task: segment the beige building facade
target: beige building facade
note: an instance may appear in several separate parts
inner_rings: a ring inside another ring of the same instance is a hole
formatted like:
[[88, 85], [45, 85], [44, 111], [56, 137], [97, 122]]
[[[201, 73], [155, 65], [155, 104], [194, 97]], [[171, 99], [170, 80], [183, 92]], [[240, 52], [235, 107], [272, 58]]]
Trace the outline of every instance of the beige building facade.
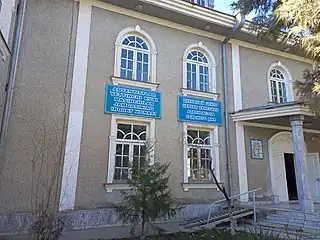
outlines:
[[[27, 1], [15, 79], [15, 86], [0, 171], [0, 212], [4, 214], [14, 212], [31, 212], [37, 204], [36, 198], [47, 194], [48, 185], [53, 187], [49, 198], [54, 208], [59, 211], [106, 208], [121, 200], [121, 191], [129, 188], [127, 181], [130, 176], [130, 164], [145, 157], [145, 144], [151, 142], [153, 146], [152, 161], [171, 162], [169, 183], [177, 202], [185, 204], [207, 204], [223, 197], [212, 179], [209, 169], [213, 169], [219, 182], [233, 195], [262, 187], [260, 194], [273, 200], [286, 201], [301, 200], [301, 205], [320, 200], [320, 167], [319, 163], [320, 125], [304, 104], [300, 103], [293, 86], [294, 81], [301, 80], [303, 71], [312, 68], [312, 61], [292, 52], [284, 52], [280, 44], [266, 43], [263, 47], [248, 29], [248, 22], [236, 33], [232, 29], [239, 23], [236, 17], [211, 10], [211, 1], [204, 1], [204, 6], [181, 0], [102, 1], [96, 0], [64, 0], [57, 3], [53, 1]], [[242, 195], [241, 200], [250, 201], [250, 195]], [[302, 168], [294, 167], [297, 158]], [[188, 105], [178, 104], [179, 99]], [[184, 116], [183, 107], [188, 108]]]

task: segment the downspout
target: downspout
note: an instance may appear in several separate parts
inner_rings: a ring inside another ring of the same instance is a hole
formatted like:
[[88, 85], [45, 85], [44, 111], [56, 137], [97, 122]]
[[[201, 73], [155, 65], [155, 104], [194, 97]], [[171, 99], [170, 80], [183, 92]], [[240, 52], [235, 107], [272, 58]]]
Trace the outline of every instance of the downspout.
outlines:
[[24, 18], [26, 6], [26, 0], [20, 0], [18, 6], [16, 18], [14, 38], [13, 37], [12, 54], [9, 69], [9, 73], [8, 80], [6, 86], [6, 93], [2, 118], [0, 130], [0, 143], [1, 157], [4, 149], [5, 142], [9, 121], [11, 109], [14, 90], [18, 60], [19, 56], [20, 45], [22, 33]]
[[225, 133], [226, 139], [225, 137], [226, 151], [226, 158], [227, 162], [226, 164], [227, 168], [228, 186], [228, 192], [229, 196], [232, 196], [232, 174], [231, 163], [230, 142], [230, 138], [229, 133], [230, 135], [229, 124], [229, 114], [228, 105], [229, 103], [228, 98], [229, 100], [228, 93], [228, 86], [227, 65], [227, 55], [226, 50], [227, 44], [234, 34], [242, 28], [245, 22], [245, 20], [244, 16], [240, 13], [239, 13], [234, 17], [236, 17], [236, 21], [235, 25], [233, 29], [233, 33], [228, 36], [226, 36], [222, 44], [222, 62], [223, 72], [224, 94], [224, 102], [225, 124]]

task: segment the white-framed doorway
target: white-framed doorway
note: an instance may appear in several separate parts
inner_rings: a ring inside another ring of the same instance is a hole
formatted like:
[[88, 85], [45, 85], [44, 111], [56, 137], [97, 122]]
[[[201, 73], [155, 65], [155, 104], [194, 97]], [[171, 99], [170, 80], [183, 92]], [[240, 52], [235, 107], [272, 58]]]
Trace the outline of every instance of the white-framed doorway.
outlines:
[[272, 194], [278, 196], [280, 201], [289, 201], [287, 182], [285, 167], [284, 154], [289, 153], [293, 154], [294, 152], [292, 136], [292, 133], [288, 131], [283, 131], [276, 134], [270, 138], [268, 142], [269, 156], [270, 175], [271, 189]]
[[[269, 156], [270, 175], [271, 189], [272, 194], [278, 196], [281, 202], [285, 202], [289, 201], [288, 186], [285, 159], [285, 155], [294, 154], [294, 149], [292, 137], [292, 133], [288, 131], [284, 131], [277, 133], [270, 138], [268, 142]], [[317, 169], [320, 169], [319, 154], [313, 153], [307, 153], [307, 167], [309, 171], [314, 170], [313, 174], [308, 174], [308, 178], [309, 182], [316, 181], [319, 176], [320, 178], [320, 171], [317, 177], [318, 173]], [[312, 182], [312, 185], [310, 185], [310, 190], [312, 193], [314, 199], [320, 199], [320, 181], [317, 181], [317, 183]], [[307, 150], [307, 146], [305, 143], [305, 147]]]
[[307, 156], [307, 164], [308, 178], [311, 195], [314, 202], [320, 203], [320, 166], [319, 153], [308, 153]]
[[[289, 201], [288, 187], [286, 170], [285, 161], [285, 155], [290, 154], [294, 154], [294, 148], [293, 144], [292, 133], [288, 131], [283, 131], [278, 133], [273, 136], [268, 140], [269, 158], [270, 175], [271, 189], [272, 194], [278, 196], [280, 201], [283, 202]], [[307, 153], [307, 172], [309, 184], [310, 191], [312, 195], [313, 200], [320, 203], [320, 166], [319, 153]], [[305, 147], [307, 150], [307, 146], [305, 143]]]

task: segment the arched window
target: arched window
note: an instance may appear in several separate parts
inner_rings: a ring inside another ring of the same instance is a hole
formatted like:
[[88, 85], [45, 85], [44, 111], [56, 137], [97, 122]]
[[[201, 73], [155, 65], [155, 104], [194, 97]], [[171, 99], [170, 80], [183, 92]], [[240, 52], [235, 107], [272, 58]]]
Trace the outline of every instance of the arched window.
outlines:
[[190, 45], [187, 49], [185, 53], [184, 62], [184, 67], [185, 71], [184, 76], [184, 88], [191, 90], [199, 91], [204, 92], [215, 92], [215, 68], [214, 59], [212, 55], [208, 50], [208, 49], [203, 46], [201, 42], [196, 45]]
[[269, 101], [275, 103], [285, 103], [289, 101], [292, 101], [292, 92], [291, 77], [289, 73], [285, 67], [279, 62], [278, 63], [271, 65], [268, 75], [269, 83]]
[[134, 28], [130, 27], [122, 30], [118, 36], [116, 43], [115, 68], [114, 75], [121, 78], [126, 79], [135, 80], [143, 82], [148, 82], [155, 83], [155, 66], [156, 48], [154, 43], [151, 37], [144, 31], [138, 26]]
[[121, 55], [120, 76], [121, 78], [132, 79], [140, 81], [148, 82], [149, 72], [149, 49], [145, 41], [141, 38], [134, 35], [132, 35], [125, 38], [122, 42]]
[[207, 58], [202, 52], [198, 51], [193, 51], [188, 54], [187, 59], [187, 88], [192, 90], [196, 90], [204, 92], [208, 92], [209, 90], [209, 66]]

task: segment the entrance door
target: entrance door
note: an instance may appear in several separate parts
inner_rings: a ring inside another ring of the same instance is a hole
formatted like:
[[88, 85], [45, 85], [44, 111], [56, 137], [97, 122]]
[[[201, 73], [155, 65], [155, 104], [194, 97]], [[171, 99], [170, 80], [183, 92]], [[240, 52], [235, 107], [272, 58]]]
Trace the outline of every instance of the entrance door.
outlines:
[[286, 174], [287, 186], [288, 192], [288, 196], [289, 200], [298, 200], [298, 196], [297, 189], [296, 180], [295, 171], [294, 154], [290, 153], [284, 153], [285, 168]]
[[311, 194], [314, 201], [319, 202], [320, 202], [320, 170], [319, 155], [316, 153], [308, 153], [307, 156], [307, 169], [308, 173], [307, 173], [309, 184]]

